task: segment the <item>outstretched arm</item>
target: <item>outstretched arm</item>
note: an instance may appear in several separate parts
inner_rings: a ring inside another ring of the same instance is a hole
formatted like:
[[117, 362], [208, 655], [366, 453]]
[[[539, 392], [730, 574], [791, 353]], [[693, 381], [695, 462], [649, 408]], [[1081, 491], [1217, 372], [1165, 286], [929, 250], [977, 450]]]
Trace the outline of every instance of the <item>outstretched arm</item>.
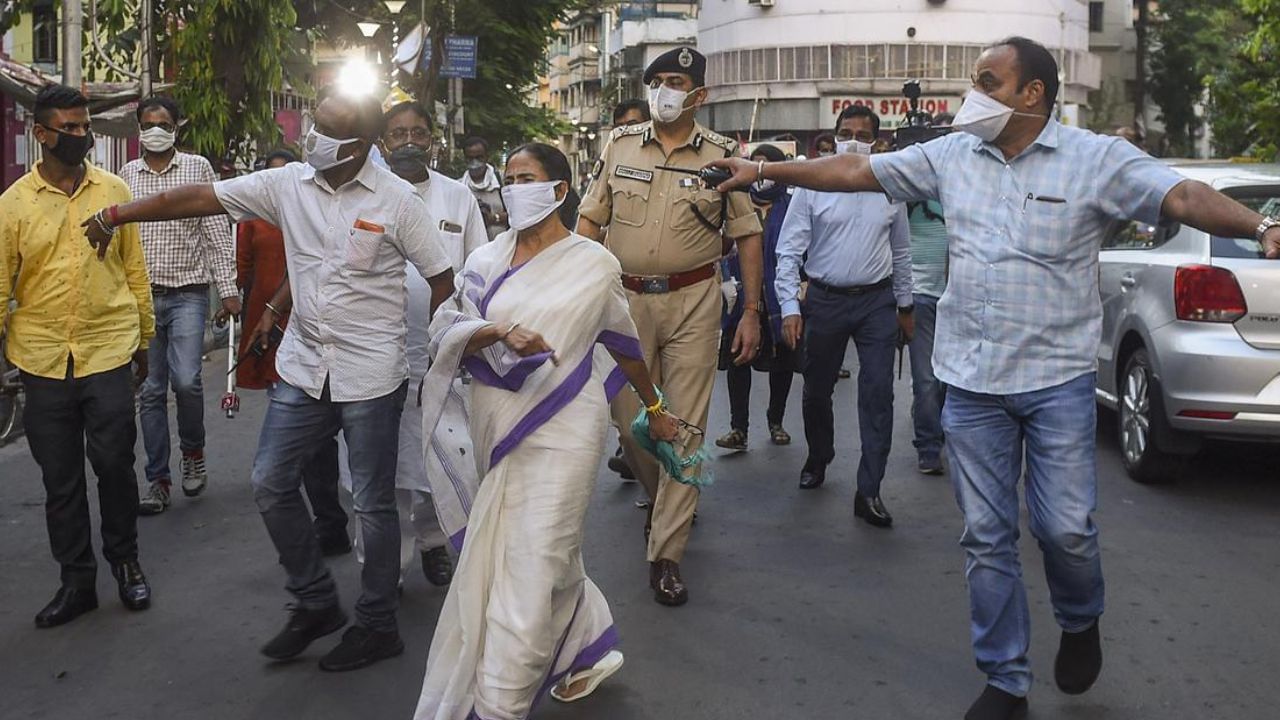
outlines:
[[[1161, 210], [1164, 216], [1199, 229], [1212, 235], [1243, 238], [1254, 237], [1263, 216], [1199, 181], [1183, 181], [1166, 194]], [[1280, 259], [1280, 227], [1273, 227], [1263, 237], [1263, 251], [1269, 259]]]
[[87, 240], [96, 250], [100, 260], [104, 258], [115, 228], [128, 223], [171, 220], [222, 214], [226, 212], [214, 191], [212, 183], [185, 185], [125, 204], [103, 209], [83, 223]]
[[872, 171], [868, 156], [848, 153], [820, 159], [760, 164], [741, 158], [730, 157], [713, 161], [706, 167], [720, 168], [733, 173], [732, 177], [715, 189], [721, 192], [745, 188], [762, 179], [770, 179], [785, 185], [831, 192], [856, 192], [860, 191], [883, 192], [882, 187]]

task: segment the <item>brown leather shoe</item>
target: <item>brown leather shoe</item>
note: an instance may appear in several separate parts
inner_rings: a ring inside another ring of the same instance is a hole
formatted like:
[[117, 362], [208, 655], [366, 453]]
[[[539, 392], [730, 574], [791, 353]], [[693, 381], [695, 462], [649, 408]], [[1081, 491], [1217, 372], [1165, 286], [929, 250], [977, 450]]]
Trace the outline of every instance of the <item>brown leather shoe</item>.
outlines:
[[654, 598], [657, 603], [672, 607], [684, 605], [688, 600], [688, 591], [681, 577], [678, 563], [670, 560], [661, 559], [651, 564], [650, 581], [651, 587], [654, 591]]

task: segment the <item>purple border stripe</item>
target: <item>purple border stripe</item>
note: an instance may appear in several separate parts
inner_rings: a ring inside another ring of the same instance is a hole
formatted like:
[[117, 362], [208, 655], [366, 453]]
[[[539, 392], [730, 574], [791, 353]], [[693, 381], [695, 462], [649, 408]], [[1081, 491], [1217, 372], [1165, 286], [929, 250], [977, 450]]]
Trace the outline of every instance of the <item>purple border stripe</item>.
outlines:
[[593, 353], [589, 351], [573, 371], [567, 376], [563, 382], [549, 393], [527, 414], [520, 420], [504, 438], [495, 445], [491, 455], [489, 467], [493, 468], [522, 441], [547, 422], [577, 396], [591, 376], [592, 370]]
[[617, 395], [623, 390], [628, 383], [627, 379], [621, 368], [615, 366], [606, 379], [604, 384], [607, 401], [612, 402]]
[[510, 268], [495, 280], [493, 285], [487, 291], [478, 307], [482, 317], [487, 320], [487, 309], [497, 291], [503, 285], [505, 281], [521, 269], [525, 264], [521, 264]]
[[551, 353], [547, 352], [521, 358], [517, 363], [505, 376], [500, 376], [479, 353], [464, 358], [463, 364], [476, 380], [486, 385], [514, 392], [519, 391], [530, 376], [550, 359]]
[[605, 330], [600, 333], [597, 341], [602, 344], [610, 351], [631, 359], [644, 361], [644, 355], [640, 342], [637, 338], [609, 330]]
[[461, 553], [467, 529], [465, 526], [449, 538], [451, 544], [457, 552]]

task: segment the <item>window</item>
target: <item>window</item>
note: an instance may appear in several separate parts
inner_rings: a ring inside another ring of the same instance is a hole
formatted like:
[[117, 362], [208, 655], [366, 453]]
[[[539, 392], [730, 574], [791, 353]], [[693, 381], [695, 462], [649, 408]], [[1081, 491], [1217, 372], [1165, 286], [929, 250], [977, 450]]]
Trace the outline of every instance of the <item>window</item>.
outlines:
[[33, 28], [32, 33], [33, 61], [37, 63], [49, 63], [54, 64], [58, 62], [59, 28], [56, 8], [53, 0], [37, 0], [33, 8]]
[[1105, 2], [1089, 2], [1089, 31], [1095, 33], [1103, 31], [1103, 24]]
[[1154, 226], [1139, 221], [1133, 221], [1118, 224], [1115, 231], [1109, 235], [1102, 245], [1102, 250], [1149, 250], [1162, 246], [1175, 236], [1181, 228], [1181, 224], [1162, 221], [1160, 225]]

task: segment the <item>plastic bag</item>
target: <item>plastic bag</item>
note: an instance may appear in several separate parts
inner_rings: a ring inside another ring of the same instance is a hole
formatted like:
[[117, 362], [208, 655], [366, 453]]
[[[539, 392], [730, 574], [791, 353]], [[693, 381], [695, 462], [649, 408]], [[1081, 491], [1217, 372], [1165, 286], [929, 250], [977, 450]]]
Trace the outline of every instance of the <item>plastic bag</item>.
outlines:
[[[689, 449], [695, 439], [701, 437], [703, 433], [701, 429], [678, 418], [675, 418], [680, 426], [680, 434], [675, 442], [659, 441], [652, 438], [649, 432], [649, 418], [647, 410], [643, 406], [631, 426], [632, 437], [646, 451], [655, 456], [667, 474], [679, 483], [701, 488], [713, 484], [714, 477], [710, 467], [710, 457], [704, 445], [693, 451]], [[665, 401], [665, 397], [659, 392], [659, 398]]]

